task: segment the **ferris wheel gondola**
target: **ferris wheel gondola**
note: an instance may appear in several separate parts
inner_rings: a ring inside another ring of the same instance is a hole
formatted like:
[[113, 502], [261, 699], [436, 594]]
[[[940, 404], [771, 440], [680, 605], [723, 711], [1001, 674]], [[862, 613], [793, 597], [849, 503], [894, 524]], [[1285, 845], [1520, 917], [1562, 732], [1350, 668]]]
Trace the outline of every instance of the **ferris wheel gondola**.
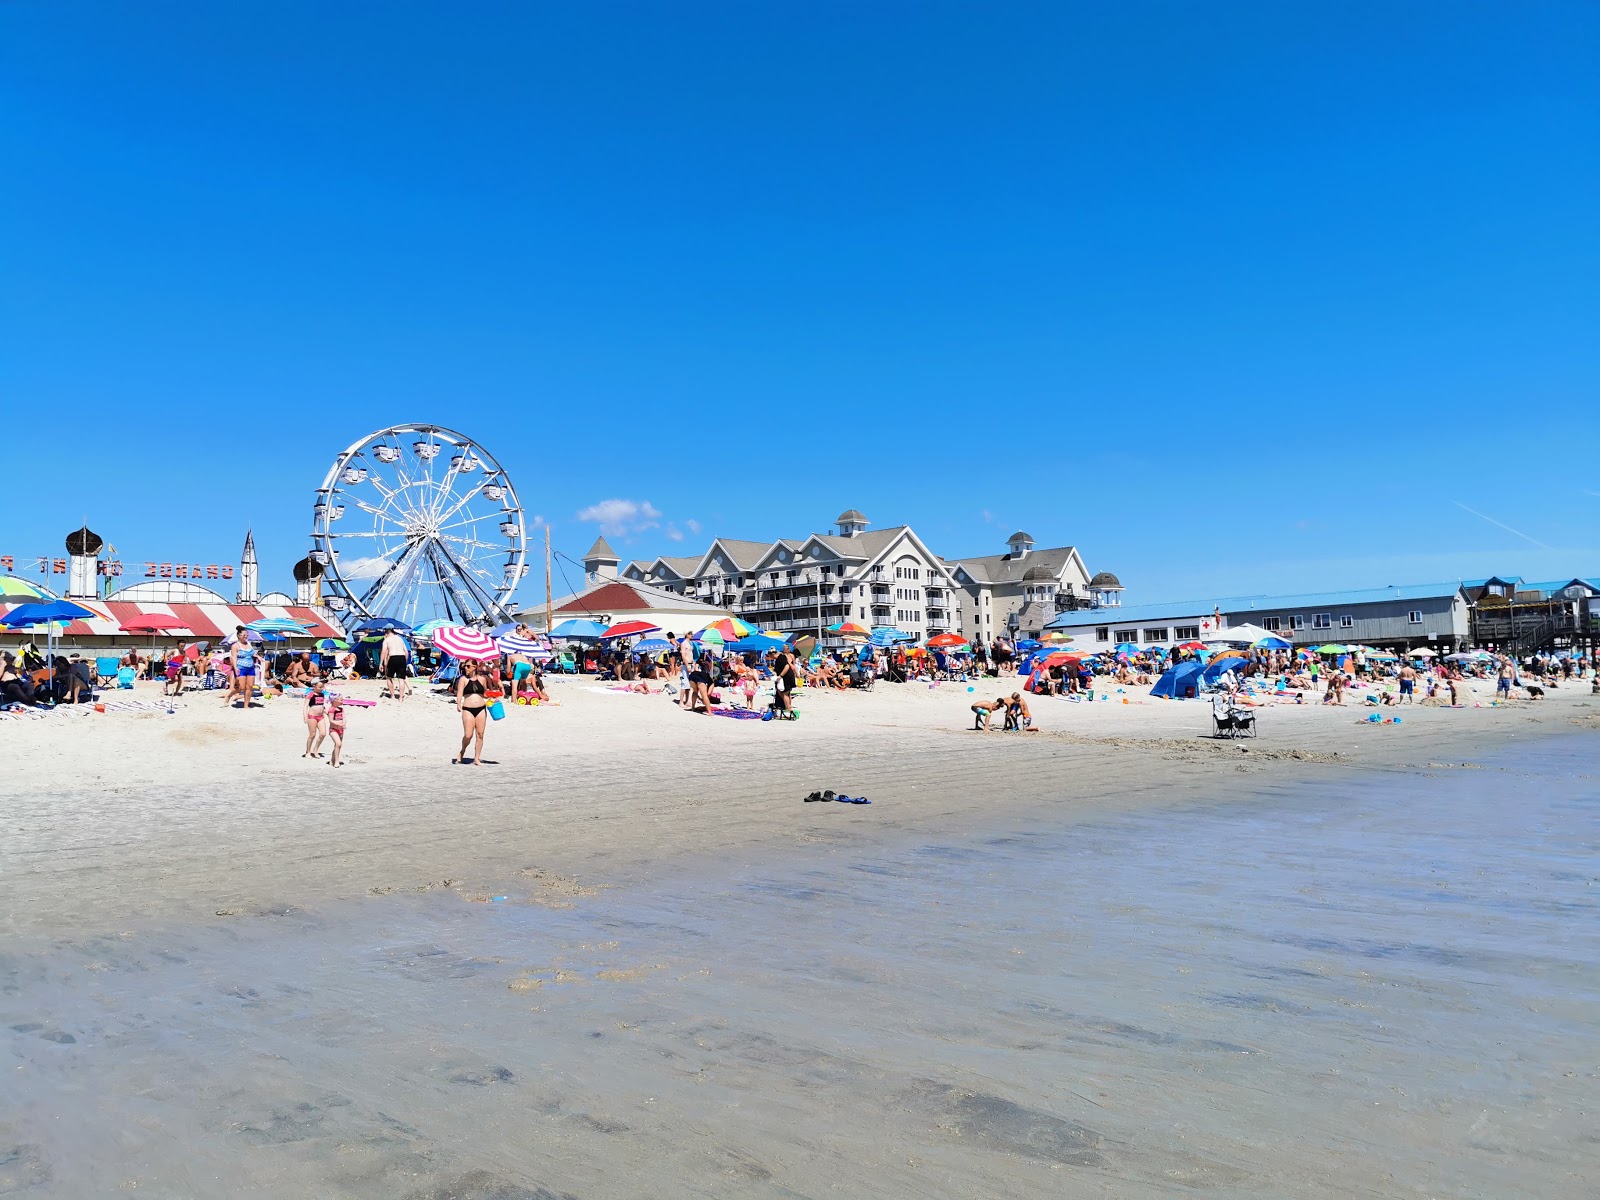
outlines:
[[327, 607], [346, 618], [392, 617], [413, 626], [435, 617], [464, 625], [495, 624], [508, 619], [511, 598], [527, 569], [525, 520], [512, 482], [495, 457], [467, 436], [434, 424], [398, 425], [367, 435], [338, 456], [314, 497], [311, 557], [324, 567], [322, 586]]

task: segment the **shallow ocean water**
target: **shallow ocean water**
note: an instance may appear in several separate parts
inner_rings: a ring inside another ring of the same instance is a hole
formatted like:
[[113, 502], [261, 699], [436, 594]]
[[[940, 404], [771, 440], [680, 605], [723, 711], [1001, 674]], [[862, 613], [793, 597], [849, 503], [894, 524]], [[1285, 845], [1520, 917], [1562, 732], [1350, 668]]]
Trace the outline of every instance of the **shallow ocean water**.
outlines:
[[287, 910], [185, 929], [55, 943], [0, 959], [0, 1195], [79, 1197], [137, 1190], [158, 1195], [521, 1198], [555, 1195], [1349, 1195], [1569, 1197], [1596, 1193], [1600, 1145], [1600, 756], [1592, 734], [1514, 748], [1472, 770], [1330, 772], [1309, 783], [1241, 775], [1238, 794], [1084, 819], [1068, 804], [984, 822], [958, 841], [874, 836], [874, 806], [796, 806], [805, 821], [863, 825], [862, 835], [728, 864], [713, 853], [644, 882], [532, 905], [523, 886], [486, 905], [435, 892], [311, 912]]

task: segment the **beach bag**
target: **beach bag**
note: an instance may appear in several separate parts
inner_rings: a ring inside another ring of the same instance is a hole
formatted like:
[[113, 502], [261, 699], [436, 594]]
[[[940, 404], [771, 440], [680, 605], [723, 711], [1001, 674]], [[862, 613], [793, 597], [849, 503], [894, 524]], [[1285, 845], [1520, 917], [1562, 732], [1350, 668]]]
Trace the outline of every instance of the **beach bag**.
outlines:
[[130, 667], [121, 667], [117, 673], [117, 680], [119, 689], [133, 689], [136, 675], [135, 670]]
[[504, 706], [500, 699], [495, 699], [487, 706], [487, 710], [492, 720], [497, 721], [501, 720], [505, 714]]

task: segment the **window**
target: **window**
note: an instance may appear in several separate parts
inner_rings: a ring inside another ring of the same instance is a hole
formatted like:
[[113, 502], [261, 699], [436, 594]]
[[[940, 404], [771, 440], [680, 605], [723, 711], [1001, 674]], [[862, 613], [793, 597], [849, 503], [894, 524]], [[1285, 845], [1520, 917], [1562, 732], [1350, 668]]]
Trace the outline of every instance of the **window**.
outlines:
[[1168, 629], [1163, 627], [1144, 629], [1144, 638], [1147, 643], [1165, 643], [1168, 639]]
[[1138, 631], [1135, 629], [1117, 630], [1116, 637], [1116, 643], [1129, 643], [1138, 641]]
[[1313, 629], [1327, 629], [1332, 627], [1331, 614], [1322, 613], [1314, 615], [1313, 622]]
[[1109, 640], [1109, 627], [1096, 627], [1095, 632], [1096, 641], [1105, 642]]
[[1423, 619], [1423, 615], [1421, 610], [1410, 610], [1408, 617], [1409, 624], [1421, 624]]
[[1200, 630], [1199, 626], [1191, 625], [1174, 627], [1174, 639], [1178, 642], [1199, 640]]
[[1282, 626], [1282, 621], [1280, 617], [1276, 616], [1263, 617], [1262, 625], [1266, 630], [1274, 632], [1281, 630]]
[[1354, 619], [1352, 615], [1341, 615], [1339, 619], [1340, 629], [1351, 629], [1354, 625]]
[[1295, 630], [1300, 630], [1305, 628], [1305, 619], [1303, 615], [1296, 615], [1290, 616], [1291, 628]]

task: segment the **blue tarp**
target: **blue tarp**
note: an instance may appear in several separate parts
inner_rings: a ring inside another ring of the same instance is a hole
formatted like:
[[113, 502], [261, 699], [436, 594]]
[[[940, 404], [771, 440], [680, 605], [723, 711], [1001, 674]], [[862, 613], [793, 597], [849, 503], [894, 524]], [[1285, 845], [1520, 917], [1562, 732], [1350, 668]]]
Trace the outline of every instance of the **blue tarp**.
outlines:
[[1200, 688], [1200, 677], [1203, 667], [1201, 663], [1194, 661], [1186, 661], [1166, 670], [1151, 690], [1151, 696], [1164, 696], [1174, 698], [1183, 698], [1191, 694], [1198, 695]]

